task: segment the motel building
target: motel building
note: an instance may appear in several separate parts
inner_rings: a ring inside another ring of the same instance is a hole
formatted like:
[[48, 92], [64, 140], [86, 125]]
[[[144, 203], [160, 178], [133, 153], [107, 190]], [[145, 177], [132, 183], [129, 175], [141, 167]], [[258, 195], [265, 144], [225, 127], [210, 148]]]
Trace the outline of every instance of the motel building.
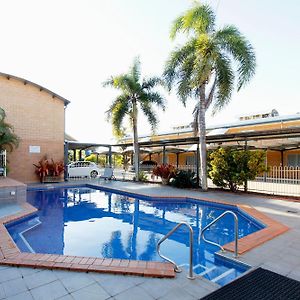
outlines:
[[[211, 150], [221, 147], [232, 147], [238, 149], [261, 150], [266, 151], [266, 161], [269, 171], [256, 180], [258, 181], [249, 185], [249, 190], [258, 191], [283, 194], [300, 195], [300, 113], [288, 115], [280, 115], [276, 109], [273, 110], [242, 116], [235, 122], [224, 124], [207, 126], [207, 149]], [[173, 165], [180, 169], [189, 169], [197, 172], [199, 163], [198, 158], [199, 157], [198, 138], [194, 136], [193, 123], [188, 125], [178, 126], [173, 128], [168, 132], [150, 136], [143, 136], [139, 138], [140, 154], [140, 161], [145, 161], [149, 160], [157, 162], [159, 164], [165, 163]], [[124, 137], [117, 146], [121, 147], [126, 154], [126, 147], [132, 148], [132, 137]]]
[[44, 87], [25, 79], [4, 73], [0, 73], [0, 107], [6, 112], [6, 122], [12, 125], [14, 129], [14, 133], [20, 138], [19, 146], [10, 153], [7, 153], [8, 177], [24, 183], [29, 183], [38, 182], [39, 178], [35, 173], [35, 169], [34, 164], [37, 164], [45, 155], [49, 160], [60, 161], [64, 161], [65, 120], [65, 110], [70, 101], [64, 98]]

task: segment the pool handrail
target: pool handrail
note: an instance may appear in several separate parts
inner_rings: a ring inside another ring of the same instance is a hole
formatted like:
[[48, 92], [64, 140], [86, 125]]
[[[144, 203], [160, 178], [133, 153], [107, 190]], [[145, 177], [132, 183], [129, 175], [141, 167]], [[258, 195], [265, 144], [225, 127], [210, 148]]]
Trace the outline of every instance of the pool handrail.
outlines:
[[185, 222], [182, 222], [178, 224], [162, 238], [159, 241], [157, 245], [157, 252], [160, 257], [174, 265], [174, 271], [178, 273], [182, 271], [176, 263], [172, 260], [163, 255], [160, 251], [160, 245], [170, 236], [180, 227], [184, 225], [188, 226], [189, 232], [189, 273], [187, 277], [189, 279], [195, 279], [195, 277], [193, 273], [193, 230], [190, 224], [189, 224]]
[[238, 219], [237, 214], [232, 211], [228, 211], [230, 210], [226, 211], [219, 216], [210, 223], [203, 228], [200, 235], [203, 240], [208, 243], [216, 246], [220, 248], [222, 250], [220, 251], [225, 251], [223, 247], [219, 244], [212, 241], [207, 240], [204, 235], [205, 231], [209, 228], [219, 220], [225, 216], [225, 215], [229, 214], [233, 215], [234, 219], [234, 222], [235, 242], [234, 257], [237, 258], [238, 256]]

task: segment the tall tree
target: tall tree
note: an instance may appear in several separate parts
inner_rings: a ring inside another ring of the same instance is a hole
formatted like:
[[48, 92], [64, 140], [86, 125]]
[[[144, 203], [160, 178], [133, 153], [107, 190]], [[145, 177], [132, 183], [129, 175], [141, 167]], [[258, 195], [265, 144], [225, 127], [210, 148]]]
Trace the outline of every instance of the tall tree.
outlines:
[[164, 110], [165, 108], [165, 99], [160, 93], [155, 90], [156, 87], [163, 84], [162, 80], [158, 77], [145, 78], [141, 79], [140, 68], [140, 62], [138, 58], [136, 58], [133, 63], [133, 64], [128, 73], [112, 77], [110, 79], [103, 83], [103, 86], [110, 86], [120, 91], [120, 93], [112, 103], [107, 113], [112, 122], [114, 133], [118, 136], [122, 135], [123, 131], [122, 123], [127, 115], [129, 118], [133, 133], [134, 164], [136, 181], [138, 181], [139, 176], [139, 156], [138, 133], [137, 123], [138, 119], [138, 110], [140, 109], [147, 118], [153, 130], [156, 128], [158, 122], [157, 117], [153, 109], [153, 105], [160, 107]]
[[215, 113], [223, 108], [229, 102], [236, 83], [239, 91], [251, 78], [255, 72], [256, 60], [254, 51], [251, 45], [235, 26], [229, 25], [217, 30], [215, 24], [215, 14], [210, 6], [201, 4], [196, 2], [193, 7], [177, 18], [172, 25], [170, 36], [174, 40], [178, 33], [184, 33], [188, 35], [188, 39], [184, 45], [172, 51], [165, 67], [164, 76], [169, 90], [175, 87], [179, 98], [185, 105], [188, 98], [192, 97], [198, 99], [194, 112], [194, 125], [195, 131], [199, 136], [200, 151], [201, 175], [201, 185], [203, 190], [207, 190], [206, 134], [206, 129], [205, 114], [209, 107], [213, 104], [213, 113]]
[[10, 152], [12, 151], [14, 147], [17, 147], [19, 143], [19, 139], [17, 135], [14, 133], [12, 125], [9, 124], [5, 121], [6, 115], [5, 111], [1, 108], [0, 109], [0, 151], [6, 150]]

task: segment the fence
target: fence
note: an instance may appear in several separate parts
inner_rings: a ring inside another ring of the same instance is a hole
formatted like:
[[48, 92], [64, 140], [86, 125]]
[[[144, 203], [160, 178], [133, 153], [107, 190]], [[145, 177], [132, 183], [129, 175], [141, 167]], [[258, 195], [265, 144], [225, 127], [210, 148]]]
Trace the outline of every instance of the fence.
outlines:
[[[270, 169], [266, 172], [254, 180], [248, 181], [248, 191], [256, 192], [274, 195], [296, 196], [300, 196], [300, 167], [285, 167], [276, 166], [268, 168]], [[114, 167], [114, 175], [117, 180], [134, 180], [135, 174], [133, 168], [125, 169], [121, 167]], [[148, 165], [141, 168], [147, 178], [148, 182], [161, 182], [161, 178], [157, 177], [152, 174], [153, 165]], [[195, 165], [179, 165], [177, 169], [184, 170], [190, 170], [196, 173], [197, 169]], [[211, 188], [217, 188], [209, 178], [208, 181], [208, 186]], [[105, 172], [103, 167], [101, 175]], [[240, 190], [243, 190], [243, 187], [240, 187]]]
[[7, 163], [6, 156], [6, 150], [2, 150], [4, 151], [0, 151], [0, 176], [2, 176], [6, 177], [7, 168], [6, 167], [6, 161]]
[[300, 196], [300, 167], [293, 167], [283, 166], [285, 167], [278, 166], [274, 166], [269, 168], [268, 172], [266, 172], [260, 176], [259, 176], [254, 180], [248, 182], [248, 191], [261, 192], [271, 194], [291, 196]]

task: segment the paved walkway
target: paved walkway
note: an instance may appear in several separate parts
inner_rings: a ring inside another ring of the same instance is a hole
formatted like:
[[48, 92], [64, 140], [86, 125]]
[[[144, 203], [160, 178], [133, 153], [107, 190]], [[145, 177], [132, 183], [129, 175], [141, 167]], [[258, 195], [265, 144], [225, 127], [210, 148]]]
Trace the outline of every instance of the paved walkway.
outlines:
[[[198, 299], [219, 287], [215, 284], [203, 278], [198, 278], [192, 281], [187, 279], [184, 273], [178, 274], [175, 279], [162, 279], [90, 273], [81, 273], [62, 271], [42, 270], [27, 268], [0, 267], [0, 299], [88, 299], [140, 299], [144, 300], [151, 299]], [[101, 181], [100, 185], [138, 193], [152, 195], [202, 197], [220, 200], [230, 203], [238, 203], [250, 205], [269, 216], [292, 228], [288, 232], [248, 252], [240, 257], [241, 260], [255, 267], [261, 266], [300, 281], [300, 203], [249, 195], [245, 195], [217, 192], [205, 192], [180, 190], [169, 187], [145, 184], [138, 184], [126, 182], [105, 182]]]

